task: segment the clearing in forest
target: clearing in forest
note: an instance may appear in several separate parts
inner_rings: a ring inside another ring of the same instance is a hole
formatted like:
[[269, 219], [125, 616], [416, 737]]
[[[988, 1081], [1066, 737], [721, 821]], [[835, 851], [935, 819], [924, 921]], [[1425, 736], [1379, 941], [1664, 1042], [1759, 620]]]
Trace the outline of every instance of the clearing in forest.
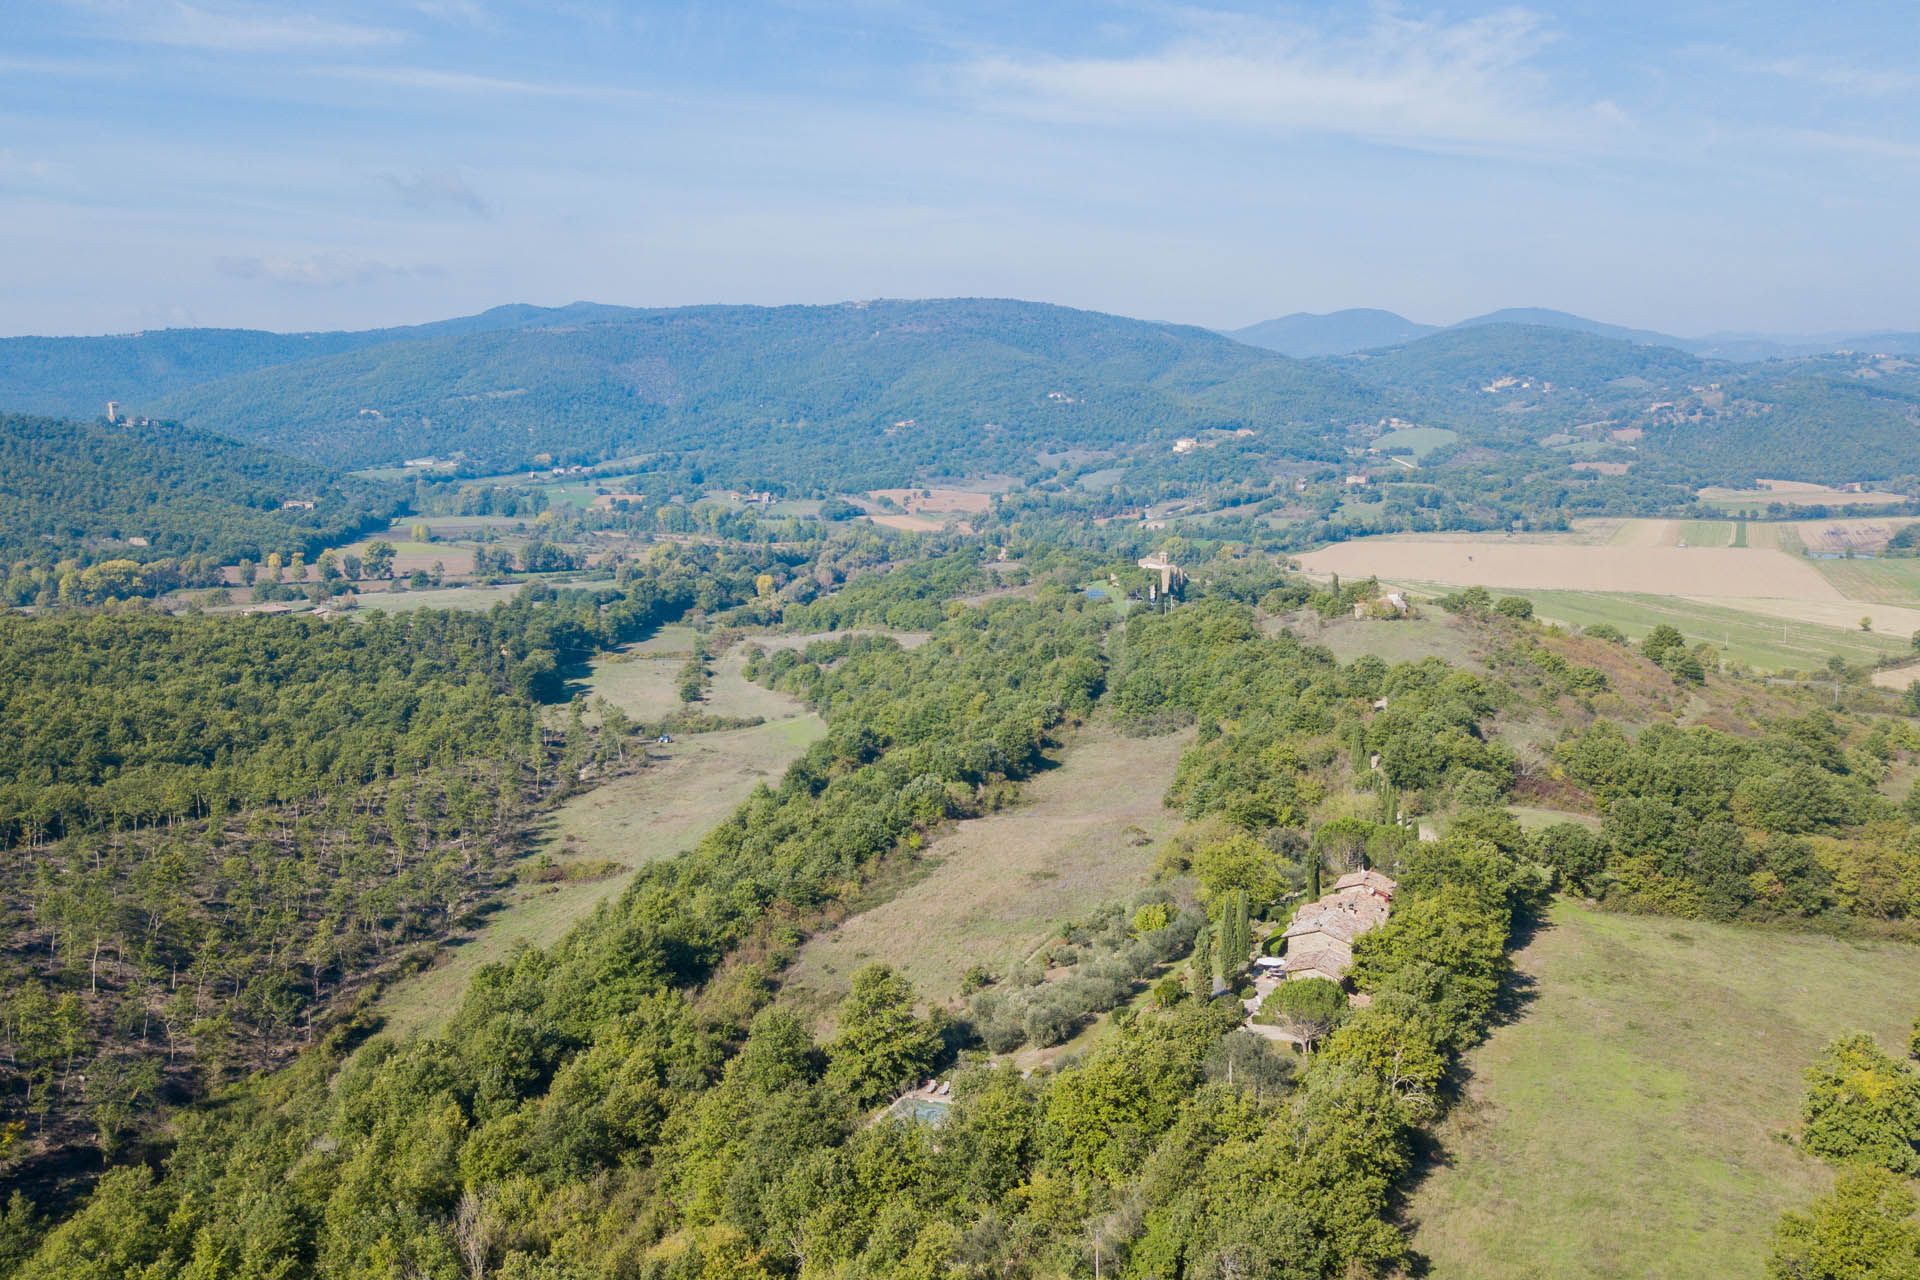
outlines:
[[[438, 1029], [455, 1009], [474, 973], [483, 965], [505, 959], [519, 943], [549, 946], [602, 902], [622, 890], [640, 866], [687, 850], [743, 802], [759, 782], [776, 783], [791, 763], [825, 732], [825, 723], [790, 696], [748, 685], [739, 673], [740, 661], [721, 660], [707, 709], [724, 715], [764, 715], [768, 722], [752, 728], [679, 736], [668, 746], [644, 746], [649, 766], [570, 798], [541, 824], [534, 844], [519, 865], [520, 880], [474, 934], [452, 947], [432, 969], [397, 983], [383, 994], [378, 1008], [395, 1032]], [[634, 665], [600, 661], [588, 683], [633, 714], [641, 714], [631, 688], [616, 683], [593, 686], [610, 668]], [[643, 658], [635, 662], [678, 666], [675, 659]]]
[[1415, 1189], [1409, 1209], [1416, 1250], [1430, 1259], [1433, 1280], [1760, 1276], [1775, 1219], [1785, 1209], [1803, 1207], [1829, 1184], [1829, 1171], [1782, 1138], [1796, 1127], [1806, 1070], [1824, 1043], [1845, 1033], [1869, 1031], [1891, 1050], [1904, 1045], [1920, 985], [1920, 948], [1738, 926], [1602, 913], [1562, 900], [1515, 959], [1523, 984], [1518, 1016], [1467, 1055], [1467, 1095], [1438, 1129], [1439, 1159]]
[[486, 612], [498, 604], [512, 600], [527, 584], [522, 582], [489, 586], [467, 586], [401, 591], [391, 589], [359, 592], [353, 597], [359, 608], [384, 612], [404, 612], [425, 609], [444, 609], [456, 611]]
[[926, 873], [886, 900], [851, 916], [805, 943], [783, 979], [788, 996], [821, 1012], [846, 993], [852, 973], [870, 962], [889, 963], [910, 979], [922, 997], [937, 1004], [956, 995], [966, 971], [978, 963], [1001, 976], [1047, 940], [1064, 921], [1126, 896], [1148, 883], [1159, 843], [1179, 826], [1179, 816], [1161, 804], [1180, 754], [1192, 739], [1189, 733], [1128, 737], [1101, 720], [1073, 733], [1058, 756], [1060, 764], [1030, 780], [1012, 808], [962, 823], [936, 837], [922, 855]]

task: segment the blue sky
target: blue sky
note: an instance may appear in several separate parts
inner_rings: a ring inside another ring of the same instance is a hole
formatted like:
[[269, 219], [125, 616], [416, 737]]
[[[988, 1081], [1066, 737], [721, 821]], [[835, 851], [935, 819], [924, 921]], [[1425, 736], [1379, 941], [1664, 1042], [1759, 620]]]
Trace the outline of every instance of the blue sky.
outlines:
[[180, 324], [322, 328], [417, 322], [513, 301], [664, 305], [974, 294], [1015, 296], [1224, 327], [1288, 312], [1373, 304], [1439, 322], [1506, 305], [1543, 305], [1670, 331], [1920, 328], [1920, 39], [1910, 5], [1611, 0], [1518, 7], [1333, 4], [1203, 5], [866, 2], [690, 5], [435, 0], [277, 4], [259, 0], [37, 0], [12, 6], [0, 31], [0, 334], [113, 332]]

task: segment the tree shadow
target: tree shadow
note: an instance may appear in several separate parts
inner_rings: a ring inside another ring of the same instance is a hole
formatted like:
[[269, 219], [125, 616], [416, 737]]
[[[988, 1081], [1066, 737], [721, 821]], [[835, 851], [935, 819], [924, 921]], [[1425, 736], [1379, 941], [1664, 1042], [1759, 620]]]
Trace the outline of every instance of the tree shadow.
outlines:
[[[1410, 1169], [1394, 1189], [1392, 1217], [1409, 1237], [1418, 1224], [1408, 1213], [1418, 1190], [1435, 1171], [1454, 1166], [1455, 1158], [1438, 1129], [1442, 1120], [1453, 1117], [1456, 1128], [1472, 1128], [1481, 1122], [1477, 1117], [1479, 1106], [1468, 1093], [1473, 1074], [1463, 1053], [1455, 1057], [1441, 1085], [1442, 1107], [1429, 1123], [1415, 1129], [1410, 1139]], [[1537, 979], [1516, 969], [1509, 969], [1502, 981], [1487, 1027], [1473, 1041], [1481, 1044], [1493, 1030], [1520, 1021], [1539, 994]], [[1507, 949], [1510, 955], [1528, 946], [1542, 931], [1556, 927], [1542, 912], [1526, 912], [1515, 921]], [[1412, 1278], [1429, 1275], [1432, 1263], [1425, 1256], [1411, 1249], [1400, 1273]]]

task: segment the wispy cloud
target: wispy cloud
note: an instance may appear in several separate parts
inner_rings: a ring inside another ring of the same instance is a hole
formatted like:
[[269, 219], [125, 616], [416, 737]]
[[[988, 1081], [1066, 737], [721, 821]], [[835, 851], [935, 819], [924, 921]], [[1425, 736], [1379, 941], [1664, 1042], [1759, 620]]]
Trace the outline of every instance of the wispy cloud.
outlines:
[[53, 166], [46, 161], [22, 156], [7, 148], [0, 148], [0, 181], [11, 179], [31, 180], [37, 182], [52, 176]]
[[1189, 15], [1187, 30], [1158, 49], [1122, 57], [995, 56], [977, 59], [962, 69], [980, 97], [1010, 109], [1061, 119], [1087, 121], [1229, 124], [1280, 132], [1345, 136], [1426, 149], [1503, 149], [1565, 144], [1623, 123], [1622, 112], [1606, 101], [1570, 107], [1558, 104], [1536, 57], [1553, 39], [1539, 18], [1525, 10], [1511, 9], [1469, 20], [1415, 19], [1381, 9], [1360, 29], [1342, 32], [1221, 15]]
[[490, 206], [456, 169], [419, 170], [411, 173], [383, 173], [380, 178], [403, 202], [416, 208], [455, 208], [483, 217], [490, 213]]
[[1791, 141], [1817, 150], [1878, 159], [1920, 164], [1920, 143], [1855, 134], [1807, 129], [1789, 131], [1785, 136]]
[[115, 37], [141, 43], [232, 52], [316, 51], [326, 49], [364, 49], [397, 44], [406, 37], [397, 29], [337, 21], [304, 12], [254, 5], [208, 5], [169, 0], [159, 3], [141, 3], [124, 0], [69, 0], [108, 23]]
[[318, 73], [338, 78], [435, 92], [596, 100], [628, 99], [643, 96], [639, 91], [620, 87], [536, 81], [416, 66], [348, 66], [317, 68]]
[[1868, 67], [1831, 59], [1804, 57], [1755, 58], [1747, 55], [1728, 52], [1727, 61], [1737, 70], [1751, 74], [1768, 76], [1811, 87], [1860, 96], [1878, 97], [1920, 90], [1920, 76], [1908, 71]]
[[368, 283], [386, 278], [440, 275], [440, 269], [432, 266], [405, 266], [349, 255], [320, 253], [309, 255], [282, 255], [221, 257], [214, 260], [215, 270], [231, 278], [306, 288], [324, 289]]

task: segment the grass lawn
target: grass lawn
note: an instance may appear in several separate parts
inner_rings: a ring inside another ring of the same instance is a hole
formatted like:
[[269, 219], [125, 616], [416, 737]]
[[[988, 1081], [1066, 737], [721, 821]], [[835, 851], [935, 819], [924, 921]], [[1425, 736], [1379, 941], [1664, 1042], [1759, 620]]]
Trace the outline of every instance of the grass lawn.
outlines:
[[1823, 667], [1830, 656], [1838, 655], [1853, 663], [1871, 663], [1886, 655], [1907, 651], [1908, 642], [1904, 637], [1794, 621], [1678, 598], [1646, 594], [1527, 590], [1511, 592], [1531, 598], [1541, 618], [1583, 627], [1599, 623], [1612, 624], [1636, 642], [1662, 622], [1678, 629], [1689, 642], [1707, 641], [1720, 648], [1726, 656], [1762, 670], [1813, 670]]
[[1430, 1260], [1433, 1280], [1759, 1276], [1777, 1214], [1805, 1204], [1828, 1185], [1828, 1171], [1778, 1136], [1796, 1126], [1805, 1070], [1824, 1042], [1851, 1031], [1870, 1031], [1891, 1049], [1903, 1044], [1920, 998], [1920, 948], [1676, 920], [1603, 914], [1563, 901], [1515, 960], [1534, 990], [1518, 1017], [1468, 1054], [1468, 1095], [1439, 1128], [1442, 1158], [1413, 1193], [1414, 1247]]
[[924, 998], [938, 1003], [954, 996], [967, 969], [979, 963], [1000, 974], [1029, 955], [1065, 920], [1133, 892], [1147, 882], [1159, 842], [1177, 828], [1181, 819], [1160, 803], [1190, 733], [1131, 739], [1099, 721], [1075, 733], [1059, 755], [1060, 765], [1030, 780], [1020, 801], [1008, 810], [962, 823], [934, 839], [923, 856], [928, 870], [887, 900], [851, 916], [805, 943], [782, 980], [788, 1000], [823, 1013], [846, 992], [852, 973], [869, 962], [886, 962], [904, 972]]
[[807, 714], [746, 729], [679, 738], [670, 748], [649, 748], [650, 767], [571, 798], [545, 822], [527, 861], [547, 853], [557, 862], [613, 862], [621, 870], [598, 880], [521, 884], [475, 934], [449, 949], [434, 968], [396, 984], [382, 996], [379, 1007], [391, 1032], [434, 1031], [450, 1017], [475, 972], [483, 965], [505, 959], [518, 944], [550, 946], [602, 902], [622, 891], [638, 867], [687, 850], [747, 798], [756, 783], [775, 780], [826, 728], [817, 717]]

